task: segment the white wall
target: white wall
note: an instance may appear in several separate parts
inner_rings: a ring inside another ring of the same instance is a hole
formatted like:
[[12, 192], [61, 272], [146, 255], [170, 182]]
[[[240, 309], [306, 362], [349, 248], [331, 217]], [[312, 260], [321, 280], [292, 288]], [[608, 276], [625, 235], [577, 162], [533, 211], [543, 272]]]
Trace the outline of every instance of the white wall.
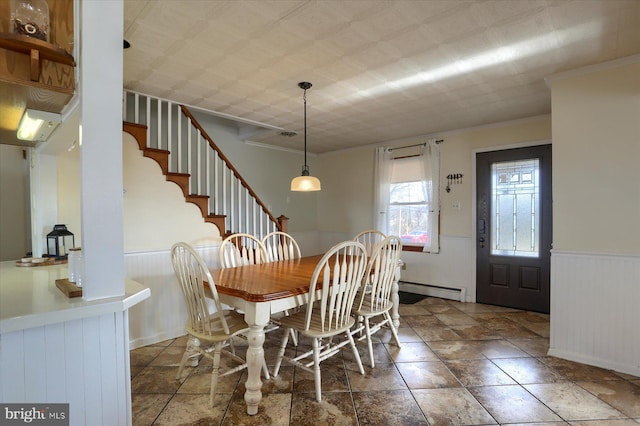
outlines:
[[[475, 247], [473, 240], [475, 209], [473, 203], [473, 192], [475, 187], [474, 164], [474, 153], [481, 150], [498, 149], [519, 145], [538, 144], [542, 141], [550, 142], [551, 124], [550, 117], [544, 116], [511, 122], [445, 133], [436, 136], [445, 141], [440, 145], [441, 153], [440, 187], [441, 201], [441, 249], [439, 254], [404, 252], [402, 257], [407, 267], [402, 272], [402, 280], [423, 284], [466, 289], [466, 301], [475, 301]], [[318, 159], [318, 177], [322, 180], [323, 189], [318, 195], [318, 229], [324, 250], [342, 239], [351, 238], [360, 231], [373, 227], [373, 198], [375, 146], [366, 147], [323, 154]], [[452, 173], [463, 173], [462, 184], [454, 185], [450, 193], [445, 192], [446, 175]], [[381, 146], [401, 146], [427, 141], [427, 136], [379, 144]], [[455, 202], [460, 204], [460, 210], [452, 208]]]
[[[552, 289], [562, 290], [571, 300], [552, 292], [552, 351], [565, 357], [631, 371], [635, 366], [613, 357], [623, 341], [598, 341], [579, 322], [579, 316], [564, 315], [579, 295], [590, 307], [601, 298], [601, 293], [585, 294], [584, 277], [561, 276], [559, 268], [568, 266], [572, 251], [622, 254], [621, 264], [637, 264], [640, 240], [638, 232], [640, 170], [637, 166], [639, 133], [638, 80], [640, 73], [636, 66], [553, 83], [554, 209], [554, 252], [552, 272]], [[316, 194], [292, 194], [288, 189], [290, 179], [298, 174], [303, 155], [247, 145], [238, 140], [234, 127], [218, 119], [203, 120], [206, 130], [274, 213], [290, 216], [291, 233], [300, 241], [304, 254], [314, 254], [373, 225], [373, 146], [321, 155], [310, 160], [312, 172], [322, 180], [323, 190]], [[444, 139], [441, 149], [441, 254], [405, 253], [403, 258], [408, 265], [402, 279], [429, 284], [465, 287], [468, 301], [475, 301], [474, 196], [474, 152], [547, 142], [551, 140], [551, 117], [545, 116], [491, 126], [445, 133], [437, 136]], [[150, 264], [167, 257], [167, 245], [177, 234], [162, 241], [143, 227], [158, 228], [181, 207], [172, 208], [154, 223], [144, 224], [129, 215], [153, 216], [158, 208], [133, 205], [125, 194], [125, 217], [128, 276], [148, 285], [156, 285], [155, 294], [171, 283], [171, 270], [156, 274]], [[141, 345], [180, 332], [181, 313], [175, 312], [173, 321], [163, 330], [139, 329], [132, 333], [132, 339]], [[596, 282], [595, 287], [640, 306], [637, 294], [639, 278], [627, 280], [628, 288], [612, 287], [605, 282]], [[590, 342], [590, 347], [569, 347], [569, 341], [559, 336], [572, 336], [576, 330], [584, 330], [583, 342]], [[444, 177], [450, 173], [464, 173], [462, 184], [453, 186], [449, 194], [444, 191]], [[148, 178], [130, 176], [125, 167], [125, 186], [129, 196], [139, 190], [134, 186]], [[167, 189], [175, 184], [163, 181], [158, 168], [158, 185], [170, 185], [150, 192], [158, 196], [180, 190]], [[616, 329], [631, 330], [640, 320], [617, 318]], [[415, 139], [389, 142], [393, 147], [423, 141], [426, 136]], [[132, 168], [157, 168], [152, 160], [141, 158], [139, 151], [135, 155], [146, 162]], [[146, 302], [156, 313], [145, 312], [152, 320], [162, 306], [150, 300]], [[601, 305], [598, 318], [617, 309]], [[198, 222], [199, 212], [195, 212], [193, 221], [184, 216], [189, 227]], [[184, 239], [196, 241], [190, 229], [184, 229]], [[625, 276], [638, 277], [634, 266]], [[635, 356], [638, 348], [621, 349]], [[177, 303], [174, 297], [165, 297], [164, 303]], [[159, 200], [147, 199], [150, 206], [158, 206]], [[562, 317], [571, 322], [561, 326], [558, 322]], [[460, 202], [460, 211], [452, 208], [453, 202]], [[126, 162], [137, 161], [126, 153]], [[215, 244], [204, 249], [215, 251]], [[198, 210], [187, 205], [185, 210]], [[195, 231], [198, 236], [208, 231]], [[564, 250], [565, 260], [558, 255]], [[606, 354], [597, 351], [606, 348]]]
[[551, 280], [551, 321], [550, 354], [640, 376], [640, 340], [637, 336], [640, 320], [640, 166], [640, 55], [551, 77], [553, 127], [554, 223]]
[[81, 103], [81, 188], [82, 246], [84, 270], [83, 299], [89, 300], [124, 295], [125, 275], [123, 248], [122, 151], [121, 137], [122, 113], [123, 59], [121, 42], [123, 30], [123, 0], [105, 2], [79, 2], [77, 13], [81, 22], [80, 31], [79, 67]]
[[124, 240], [125, 252], [157, 250], [168, 250], [175, 242], [184, 241], [196, 246], [217, 244], [221, 241], [219, 229], [214, 225], [205, 222], [199, 208], [194, 204], [185, 202], [185, 197], [179, 186], [166, 180], [156, 160], [144, 157], [135, 140], [129, 133], [123, 133], [123, 149], [124, 197], [123, 201], [124, 217]]
[[[217, 254], [221, 238], [218, 229], [213, 224], [205, 223], [198, 207], [186, 202], [181, 189], [175, 184], [166, 180], [159, 166], [154, 160], [144, 157], [133, 137], [123, 132], [124, 214], [125, 264], [127, 277], [151, 289], [151, 297], [130, 309], [130, 345], [134, 348], [181, 336], [185, 333], [186, 312], [180, 291], [171, 265], [170, 248], [173, 243], [183, 241], [195, 246], [210, 267], [219, 267]], [[321, 254], [316, 231], [315, 194], [296, 194], [289, 191], [290, 179], [297, 175], [302, 159], [302, 154], [274, 150], [246, 144], [238, 139], [235, 127], [225, 120], [199, 114], [195, 114], [200, 123], [249, 184], [276, 216], [283, 214], [290, 218], [290, 232], [298, 241], [304, 255]]]
[[553, 164], [554, 186], [554, 249], [618, 253], [640, 253], [640, 57], [636, 54], [636, 63], [589, 73], [552, 80], [553, 136], [554, 141]]
[[24, 147], [10, 145], [0, 145], [0, 218], [0, 261], [17, 260], [24, 256], [31, 245], [26, 236], [30, 234], [29, 208], [28, 161], [23, 158]]
[[[130, 337], [133, 348], [184, 335], [185, 315], [180, 294], [170, 262], [169, 249], [174, 242], [183, 241], [198, 247], [208, 264], [217, 268], [217, 249], [221, 241], [220, 233], [215, 225], [204, 222], [199, 207], [186, 202], [181, 189], [175, 184], [166, 180], [155, 160], [144, 157], [133, 137], [122, 132], [123, 168], [123, 228], [126, 276], [151, 289], [151, 297], [130, 309]], [[287, 169], [297, 169], [302, 154], [284, 152], [248, 145], [238, 140], [233, 127], [223, 120], [212, 119], [216, 125], [209, 123], [207, 130], [242, 174], [276, 215], [283, 214], [291, 218], [291, 233], [298, 240], [304, 255], [321, 254], [315, 229], [315, 213], [308, 213], [315, 208], [315, 194], [293, 194], [288, 190], [293, 173]], [[57, 185], [58, 214], [75, 234], [77, 243], [80, 226], [80, 153], [78, 148], [69, 151], [65, 149], [59, 150], [56, 156], [41, 154], [40, 158], [53, 160], [55, 166], [47, 171], [54, 189]]]
[[2, 334], [2, 345], [0, 352], [0, 399], [3, 403], [29, 403], [40, 402], [69, 404], [69, 426], [101, 425], [110, 426], [131, 424], [130, 378], [127, 311], [121, 311], [20, 330]]
[[[300, 152], [294, 152], [271, 149], [245, 143], [238, 138], [236, 126], [227, 120], [210, 116], [194, 111], [193, 114], [211, 138], [260, 198], [276, 217], [282, 214], [290, 218], [289, 229], [290, 233], [316, 231], [317, 219], [317, 193], [299, 193], [290, 191], [290, 183], [292, 178], [299, 176], [304, 162], [302, 147]], [[311, 170], [315, 170], [315, 160], [314, 156], [309, 156], [307, 161]]]
[[134, 138], [129, 133], [123, 133], [124, 198], [123, 202], [124, 216], [125, 264], [127, 277], [140, 283], [151, 290], [151, 296], [129, 310], [130, 323], [129, 334], [131, 347], [135, 348], [180, 336], [185, 334], [186, 309], [171, 265], [170, 248], [176, 242], [183, 241], [197, 247], [210, 266], [217, 267], [217, 248], [221, 241], [220, 232], [215, 225], [204, 222], [200, 209], [196, 205], [186, 202], [183, 192], [175, 183], [167, 181], [156, 161], [145, 157]]
[[32, 167], [30, 175], [30, 190], [32, 214], [31, 213], [32, 244], [34, 255], [40, 256], [47, 253], [46, 235], [53, 230], [54, 224], [65, 223], [58, 213], [58, 174], [57, 157], [53, 155], [38, 154], [32, 150]]

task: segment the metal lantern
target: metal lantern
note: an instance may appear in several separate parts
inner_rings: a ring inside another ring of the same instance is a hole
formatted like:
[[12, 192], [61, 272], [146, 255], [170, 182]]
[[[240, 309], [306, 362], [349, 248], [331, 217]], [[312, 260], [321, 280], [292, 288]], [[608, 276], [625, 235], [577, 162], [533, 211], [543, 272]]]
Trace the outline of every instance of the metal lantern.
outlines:
[[53, 231], [47, 234], [47, 253], [46, 257], [53, 257], [57, 259], [66, 259], [69, 250], [75, 247], [74, 234], [67, 230], [66, 224], [55, 224]]

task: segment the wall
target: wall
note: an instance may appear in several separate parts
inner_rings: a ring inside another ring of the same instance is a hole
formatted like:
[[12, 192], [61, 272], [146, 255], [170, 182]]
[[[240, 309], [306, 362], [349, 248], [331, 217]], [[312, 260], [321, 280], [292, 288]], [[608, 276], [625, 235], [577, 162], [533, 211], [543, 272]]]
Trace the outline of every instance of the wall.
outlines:
[[144, 157], [135, 140], [129, 133], [123, 133], [123, 168], [124, 196], [123, 200], [124, 222], [124, 238], [125, 252], [129, 253], [139, 251], [168, 250], [175, 242], [184, 241], [196, 246], [218, 244], [221, 240], [219, 231], [215, 225], [205, 222], [199, 209], [195, 204], [185, 202], [185, 198], [181, 189], [175, 183], [167, 181], [156, 161]]
[[[402, 279], [411, 282], [464, 289], [466, 290], [466, 301], [475, 301], [475, 247], [473, 240], [475, 208], [474, 204], [475, 178], [474, 174], [475, 152], [530, 144], [549, 143], [551, 136], [551, 120], [547, 115], [528, 119], [444, 133], [436, 136], [445, 141], [440, 145], [441, 153], [440, 187], [441, 201], [441, 249], [439, 254], [408, 252], [402, 254], [407, 269], [402, 271]], [[373, 227], [373, 193], [375, 146], [369, 146], [360, 148], [334, 152], [319, 156], [317, 169], [324, 188], [318, 195], [318, 228], [324, 251], [340, 240], [352, 238], [357, 232]], [[453, 185], [450, 193], [445, 192], [446, 174], [463, 173], [462, 184]], [[380, 144], [387, 146], [401, 146], [427, 141], [426, 136]], [[454, 201], [461, 205], [459, 210], [453, 208]]]
[[640, 339], [636, 338], [640, 316], [640, 183], [640, 55], [551, 77], [554, 154], [553, 166], [554, 182], [554, 245], [551, 262], [551, 323], [550, 354], [640, 376]]
[[80, 190], [81, 186], [80, 169], [80, 149], [77, 147], [70, 151], [65, 150], [56, 156], [57, 166], [57, 187], [58, 207], [57, 218], [58, 222], [66, 225], [68, 230], [74, 234], [74, 240], [77, 247], [81, 247], [82, 239], [82, 226], [80, 200]]
[[[317, 194], [313, 193], [298, 193], [289, 191], [291, 179], [299, 175], [304, 162], [303, 151], [295, 152], [266, 148], [245, 143], [238, 138], [236, 126], [227, 120], [202, 114], [194, 111], [194, 115], [210, 137], [272, 212], [277, 217], [283, 214], [290, 218], [289, 227], [290, 232], [307, 232], [316, 230], [317, 206], [316, 202]], [[315, 158], [309, 155], [308, 162], [310, 169], [314, 170]]]
[[185, 331], [186, 312], [179, 287], [171, 265], [170, 248], [175, 242], [183, 241], [196, 246], [211, 267], [217, 267], [217, 249], [221, 240], [219, 230], [215, 225], [205, 222], [198, 207], [186, 202], [181, 189], [174, 183], [166, 180], [157, 162], [144, 156], [134, 138], [127, 133], [123, 133], [124, 231], [126, 276], [151, 289], [151, 296], [129, 310], [130, 323], [129, 334], [131, 347], [135, 348], [184, 335]]
[[[185, 201], [183, 193], [176, 184], [166, 181], [157, 162], [144, 157], [133, 137], [123, 131], [123, 187], [124, 248], [127, 253], [144, 251], [167, 250], [176, 241], [186, 241], [196, 246], [207, 246], [218, 245], [222, 239], [216, 226], [205, 222], [198, 207]], [[295, 194], [288, 190], [291, 177], [295, 175], [287, 170], [296, 164], [300, 155], [248, 145], [239, 141], [226, 121], [213, 118], [207, 130], [235, 166], [276, 216], [282, 214], [290, 218], [290, 233], [301, 235], [315, 230], [315, 194]], [[57, 182], [58, 216], [76, 236], [77, 244], [80, 231], [80, 168], [79, 149], [59, 151], [55, 157], [56, 165], [54, 178]], [[311, 204], [302, 196], [310, 196]]]
[[0, 261], [15, 260], [25, 256], [31, 248], [31, 244], [27, 237], [30, 233], [29, 196], [28, 161], [23, 158], [23, 151], [27, 152], [25, 148], [18, 146], [0, 144]]
[[2, 334], [2, 345], [0, 352], [0, 399], [3, 403], [69, 403], [68, 424], [72, 426], [97, 425], [113, 426], [131, 424], [130, 373], [127, 311], [121, 311], [34, 327]]
[[[184, 335], [185, 313], [170, 261], [170, 246], [177, 241], [185, 241], [197, 247], [211, 267], [218, 267], [217, 248], [221, 240], [219, 231], [213, 224], [205, 223], [197, 206], [185, 202], [183, 193], [177, 185], [166, 180], [155, 160], [143, 157], [133, 136], [122, 132], [123, 154], [123, 227], [126, 276], [151, 289], [151, 298], [130, 309], [130, 340], [133, 348]], [[206, 130], [249, 183], [276, 215], [284, 214], [290, 218], [291, 232], [299, 242], [303, 253], [311, 255], [319, 253], [315, 228], [315, 194], [293, 194], [289, 190], [290, 179], [298, 173], [290, 169], [298, 169], [302, 153], [283, 152], [245, 144], [238, 140], [233, 126], [221, 119], [197, 117], [205, 122]], [[58, 217], [75, 233], [80, 229], [80, 162], [79, 149], [66, 150], [67, 144], [57, 150], [55, 155], [41, 155], [39, 158], [56, 161], [52, 181], [57, 182]], [[76, 233], [76, 242], [80, 241]]]
[[[151, 297], [130, 309], [130, 345], [135, 348], [184, 335], [186, 312], [171, 264], [170, 246], [177, 241], [184, 241], [195, 246], [210, 267], [219, 267], [218, 250], [221, 240], [218, 228], [203, 221], [199, 208], [190, 203], [186, 203], [182, 192], [178, 186], [166, 181], [157, 162], [143, 156], [132, 136], [123, 132], [125, 265], [127, 276], [151, 289]], [[317, 243], [316, 218], [316, 194], [289, 192], [290, 179], [298, 175], [303, 160], [302, 153], [269, 149], [244, 143], [238, 139], [235, 126], [227, 120], [195, 112], [196, 119], [275, 216], [282, 214], [290, 218], [290, 233], [297, 239], [304, 255], [321, 253]]]
[[630, 65], [581, 75], [552, 82], [553, 131], [554, 145], [554, 248], [558, 250], [573, 250], [614, 253], [640, 253], [640, 165], [640, 62]]

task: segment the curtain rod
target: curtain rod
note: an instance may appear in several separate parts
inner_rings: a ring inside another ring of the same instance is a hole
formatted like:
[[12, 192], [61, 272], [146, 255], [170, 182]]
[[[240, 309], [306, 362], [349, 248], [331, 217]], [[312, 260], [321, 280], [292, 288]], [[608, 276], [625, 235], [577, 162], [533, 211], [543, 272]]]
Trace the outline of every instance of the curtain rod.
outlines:
[[[403, 149], [420, 146], [424, 146], [428, 143], [425, 142], [421, 143], [398, 147], [389, 148], [389, 151], [397, 150], [399, 149]], [[444, 140], [440, 139], [442, 140], [436, 140], [435, 143], [438, 144], [442, 143]]]

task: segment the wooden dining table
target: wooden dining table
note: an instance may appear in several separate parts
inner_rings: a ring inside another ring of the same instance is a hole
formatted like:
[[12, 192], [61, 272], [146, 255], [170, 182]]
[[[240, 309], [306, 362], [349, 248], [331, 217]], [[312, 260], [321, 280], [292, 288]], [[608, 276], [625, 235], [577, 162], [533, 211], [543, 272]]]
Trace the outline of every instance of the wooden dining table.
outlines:
[[[215, 269], [210, 270], [221, 302], [244, 312], [246, 322], [249, 326], [248, 339], [248, 347], [246, 356], [248, 375], [245, 386], [246, 390], [244, 397], [249, 415], [257, 414], [259, 404], [262, 398], [261, 387], [261, 369], [264, 362], [264, 351], [263, 346], [265, 339], [264, 329], [273, 314], [307, 304], [310, 282], [316, 267], [323, 255], [316, 255], [297, 259], [272, 262], [258, 265], [248, 265], [231, 268]], [[398, 301], [397, 292], [400, 266], [398, 266], [392, 294], [393, 307], [392, 314], [394, 325], [399, 326]]]

